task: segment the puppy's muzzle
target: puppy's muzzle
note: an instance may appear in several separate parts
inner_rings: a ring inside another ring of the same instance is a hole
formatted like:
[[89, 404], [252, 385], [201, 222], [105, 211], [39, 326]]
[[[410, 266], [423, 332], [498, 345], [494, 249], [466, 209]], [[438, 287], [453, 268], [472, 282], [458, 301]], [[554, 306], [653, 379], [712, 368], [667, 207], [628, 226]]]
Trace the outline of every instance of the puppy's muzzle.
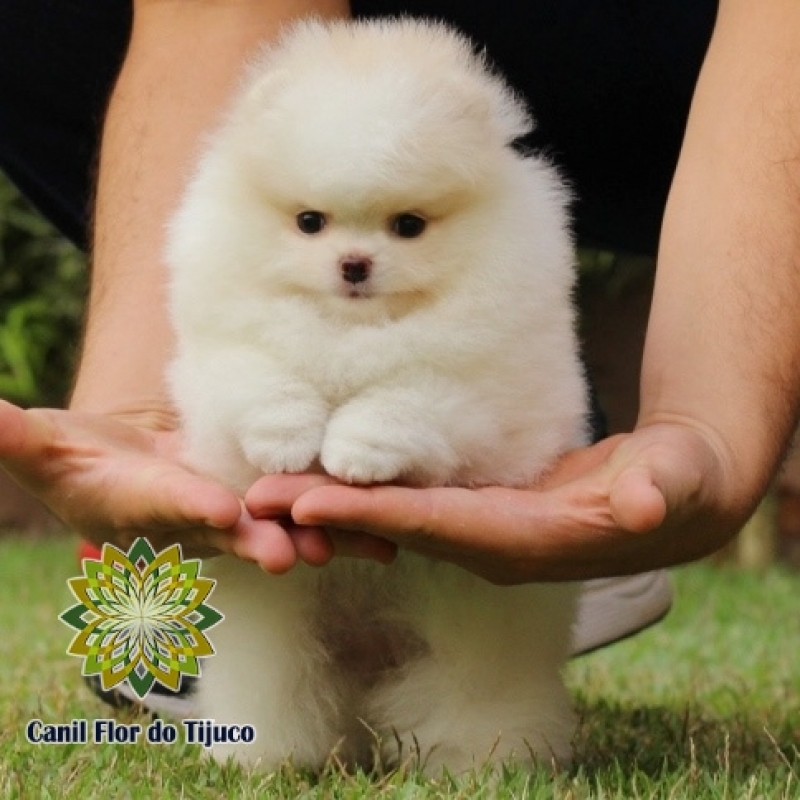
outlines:
[[365, 282], [369, 279], [372, 268], [372, 262], [370, 258], [363, 256], [346, 256], [340, 260], [340, 270], [343, 279], [350, 284], [355, 285]]

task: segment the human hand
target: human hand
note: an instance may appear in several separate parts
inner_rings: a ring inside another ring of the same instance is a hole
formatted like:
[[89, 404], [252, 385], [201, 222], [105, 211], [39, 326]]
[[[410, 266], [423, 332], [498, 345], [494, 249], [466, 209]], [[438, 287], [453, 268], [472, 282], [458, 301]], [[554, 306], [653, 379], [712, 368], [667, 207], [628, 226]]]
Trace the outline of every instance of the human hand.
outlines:
[[[179, 541], [186, 556], [204, 556], [228, 553], [259, 563], [267, 572], [283, 573], [300, 560], [313, 565], [325, 564], [333, 555], [334, 546], [327, 534], [314, 528], [304, 528], [272, 518], [254, 520], [243, 508], [241, 500], [222, 484], [192, 472], [179, 463], [179, 434], [154, 420], [137, 425], [107, 415], [45, 409], [23, 410], [0, 400], [0, 463], [21, 485], [45, 503], [67, 525], [98, 545], [108, 541], [127, 548], [138, 536], [146, 536], [157, 550]], [[340, 542], [337, 552], [386, 560], [392, 556], [394, 547], [373, 538], [356, 535]]]
[[491, 487], [474, 490], [458, 488], [415, 489], [393, 486], [349, 487], [322, 476], [268, 476], [259, 480], [246, 495], [245, 502], [253, 517], [290, 514], [296, 524], [365, 532], [423, 554], [457, 564], [493, 582], [508, 585], [536, 580], [571, 580], [637, 572], [690, 560], [712, 552], [737, 531], [751, 510], [751, 502], [738, 495], [727, 455], [711, 431], [682, 422], [660, 422], [566, 454], [534, 490]]

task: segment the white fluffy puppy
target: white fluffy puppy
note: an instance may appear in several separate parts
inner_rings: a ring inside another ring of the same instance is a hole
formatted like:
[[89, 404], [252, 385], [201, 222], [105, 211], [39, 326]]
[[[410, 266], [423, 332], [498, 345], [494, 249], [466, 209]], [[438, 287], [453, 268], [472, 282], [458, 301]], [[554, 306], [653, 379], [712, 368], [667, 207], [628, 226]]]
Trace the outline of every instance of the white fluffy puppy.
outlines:
[[[517, 154], [510, 144], [532, 127], [523, 105], [462, 37], [442, 25], [407, 21], [296, 25], [255, 60], [225, 121], [210, 141], [170, 231], [171, 301], [178, 346], [169, 377], [188, 441], [187, 462], [243, 491], [262, 473], [297, 472], [318, 465], [344, 482], [527, 486], [561, 453], [586, 440], [586, 393], [578, 352], [571, 299], [574, 257], [565, 209], [566, 194], [557, 173], [540, 158]], [[334, 750], [347, 762], [368, 762], [376, 736], [390, 764], [417, 748], [425, 770], [463, 770], [489, 761], [567, 758], [573, 723], [560, 671], [569, 649], [575, 589], [567, 584], [496, 587], [452, 565], [402, 553], [391, 567], [342, 559], [319, 571], [299, 565], [284, 577], [269, 576], [252, 564], [224, 556], [208, 565], [219, 583], [212, 602], [226, 615], [213, 637], [219, 654], [209, 662], [199, 689], [200, 715], [220, 722], [256, 725], [255, 744], [218, 746], [214, 754], [273, 767], [288, 756], [302, 766], [320, 767]]]

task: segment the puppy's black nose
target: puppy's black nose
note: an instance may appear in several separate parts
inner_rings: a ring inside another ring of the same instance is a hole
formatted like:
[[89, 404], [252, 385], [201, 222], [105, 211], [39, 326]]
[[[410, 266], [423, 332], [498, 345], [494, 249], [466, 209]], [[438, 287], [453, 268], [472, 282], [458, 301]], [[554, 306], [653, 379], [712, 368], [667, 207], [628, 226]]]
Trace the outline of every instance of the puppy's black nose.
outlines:
[[346, 257], [341, 260], [340, 265], [341, 273], [344, 280], [350, 283], [355, 284], [362, 283], [368, 279], [372, 267], [372, 263], [370, 259], [366, 257]]

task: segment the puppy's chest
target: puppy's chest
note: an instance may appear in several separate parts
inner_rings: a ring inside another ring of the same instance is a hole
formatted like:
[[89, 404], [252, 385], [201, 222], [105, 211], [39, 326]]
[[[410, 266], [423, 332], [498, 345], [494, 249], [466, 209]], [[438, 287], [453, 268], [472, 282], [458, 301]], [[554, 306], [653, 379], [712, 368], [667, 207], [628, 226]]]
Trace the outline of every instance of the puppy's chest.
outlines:
[[262, 338], [266, 356], [277, 358], [283, 368], [313, 385], [332, 403], [337, 404], [366, 389], [390, 380], [399, 373], [411, 370], [425, 371], [429, 356], [436, 349], [435, 336], [430, 343], [425, 341], [431, 338], [423, 328], [397, 324], [375, 325], [333, 325], [312, 315], [296, 315], [289, 324], [277, 326], [273, 334]]

